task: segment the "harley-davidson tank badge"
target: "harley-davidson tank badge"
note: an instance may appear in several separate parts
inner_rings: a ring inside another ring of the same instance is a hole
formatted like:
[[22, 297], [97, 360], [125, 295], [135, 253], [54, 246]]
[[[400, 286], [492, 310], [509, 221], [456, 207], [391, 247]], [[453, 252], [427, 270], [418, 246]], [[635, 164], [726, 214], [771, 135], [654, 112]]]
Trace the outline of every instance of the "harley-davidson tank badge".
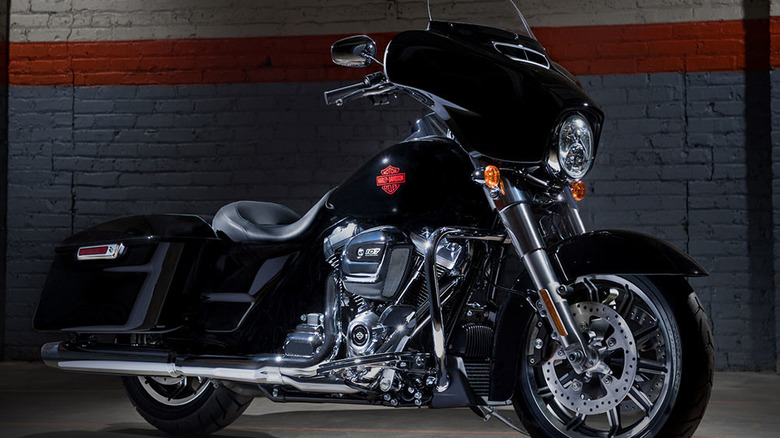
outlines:
[[381, 175], [376, 177], [376, 184], [380, 187], [387, 193], [391, 195], [395, 193], [401, 184], [405, 183], [405, 173], [399, 173], [401, 169], [391, 165], [380, 171]]

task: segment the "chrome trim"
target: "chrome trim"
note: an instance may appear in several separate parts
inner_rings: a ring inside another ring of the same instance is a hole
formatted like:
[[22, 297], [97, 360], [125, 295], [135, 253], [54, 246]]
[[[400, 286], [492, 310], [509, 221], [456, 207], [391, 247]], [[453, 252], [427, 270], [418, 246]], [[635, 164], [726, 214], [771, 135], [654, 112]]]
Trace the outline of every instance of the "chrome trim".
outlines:
[[[116, 244], [98, 245], [80, 247], [77, 251], [77, 260], [81, 261], [96, 260], [114, 260], [124, 254], [126, 247], [121, 243]], [[106, 247], [106, 252], [102, 254], [88, 254], [82, 255], [80, 254], [82, 250], [87, 250], [101, 248]]]
[[[512, 60], [533, 65], [547, 69], [551, 68], [550, 67], [550, 62], [546, 55], [538, 51], [531, 49], [520, 44], [511, 44], [500, 42], [493, 42], [494, 49], [501, 54]], [[526, 57], [526, 59], [519, 58], [515, 56], [512, 56], [499, 49], [499, 46], [504, 47], [508, 47], [521, 50], [525, 52], [531, 53], [540, 57], [545, 60], [545, 65], [531, 60]]]
[[485, 406], [475, 406], [479, 410], [484, 421], [488, 421], [490, 418], [494, 417], [500, 421], [505, 425], [511, 429], [523, 435], [526, 435], [526, 431], [519, 426], [510, 418], [503, 415], [491, 405]]
[[382, 364], [393, 361], [401, 360], [401, 356], [396, 353], [384, 353], [367, 356], [347, 358], [334, 361], [322, 365], [317, 369], [318, 374], [323, 374], [327, 372], [359, 366]]
[[515, 248], [520, 256], [523, 257], [527, 254], [545, 247], [543, 240], [537, 229], [537, 223], [532, 212], [529, 204], [525, 202], [516, 202], [506, 207], [499, 211], [499, 215]]
[[[158, 376], [136, 376], [141, 385], [142, 389], [157, 402], [169, 406], [184, 406], [194, 401], [207, 389], [212, 385], [211, 380], [207, 379], [198, 378], [200, 385], [192, 394], [182, 398], [170, 398], [160, 393], [150, 384], [150, 380], [164, 386], [169, 385], [180, 385], [185, 387], [190, 385], [186, 377], [182, 377], [174, 378]], [[167, 380], [172, 380], [173, 382], [168, 383]]]
[[74, 350], [67, 348], [60, 341], [44, 345], [41, 352], [45, 365], [52, 367], [72, 371], [119, 375], [174, 377], [201, 377], [211, 379], [260, 384], [270, 384], [287, 385], [303, 391], [331, 393], [356, 393], [358, 390], [329, 379], [314, 378], [317, 374], [317, 367], [302, 368], [273, 366], [269, 364], [254, 368], [253, 358], [233, 358], [229, 361], [216, 358], [197, 358], [172, 361], [168, 354], [155, 354], [155, 361], [148, 361], [148, 354], [134, 350], [108, 352], [104, 351]]
[[[453, 288], [455, 286], [460, 283], [458, 279], [456, 279], [444, 286], [444, 288], [440, 291], [440, 295], [443, 296], [441, 302], [442, 306], [447, 304], [454, 294], [448, 294]], [[430, 321], [430, 314], [426, 314], [418, 324], [411, 334], [409, 338], [414, 338]]]
[[561, 295], [564, 288], [559, 281], [546, 250], [545, 245], [538, 228], [538, 223], [532, 210], [527, 196], [511, 180], [504, 178], [505, 194], [502, 200], [505, 207], [499, 210], [499, 214], [516, 251], [522, 258], [523, 263], [532, 279], [537, 291], [546, 290], [549, 295], [551, 306], [541, 300], [539, 310], [555, 328], [557, 319], [562, 323], [565, 329], [565, 333], [559, 333], [556, 328], [556, 333], [567, 352], [580, 350], [586, 356], [584, 361], [576, 363], [572, 361], [572, 366], [578, 373], [583, 370], [583, 363], [598, 360], [597, 353], [588, 347], [576, 326], [569, 311], [568, 303]]
[[435, 355], [437, 362], [437, 377], [436, 392], [444, 392], [449, 386], [449, 379], [446, 366], [446, 355], [442, 305], [436, 272], [436, 259], [439, 243], [446, 237], [453, 239], [459, 238], [477, 240], [501, 242], [505, 242], [505, 236], [496, 236], [482, 230], [466, 228], [451, 228], [443, 227], [432, 232], [428, 238], [425, 249], [424, 259], [430, 310], [429, 314]]

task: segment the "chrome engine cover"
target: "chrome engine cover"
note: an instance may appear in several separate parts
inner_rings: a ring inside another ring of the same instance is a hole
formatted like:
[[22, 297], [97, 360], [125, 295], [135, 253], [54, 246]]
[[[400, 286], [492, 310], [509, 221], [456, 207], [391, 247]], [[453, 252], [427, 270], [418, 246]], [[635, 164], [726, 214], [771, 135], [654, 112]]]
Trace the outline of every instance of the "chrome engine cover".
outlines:
[[381, 316], [371, 310], [359, 314], [350, 322], [347, 332], [347, 344], [349, 355], [353, 357], [369, 355], [380, 353], [397, 352], [405, 345], [406, 341], [416, 326], [415, 310], [413, 306], [402, 305], [386, 306]]
[[414, 251], [414, 247], [408, 236], [396, 227], [384, 226], [370, 229], [353, 236], [345, 246], [341, 256], [340, 267], [340, 275], [343, 286], [349, 292], [367, 299], [386, 302], [392, 301], [403, 287], [411, 269]]
[[347, 332], [347, 341], [348, 351], [350, 356], [360, 356], [368, 354], [374, 350], [379, 340], [378, 333], [374, 335], [374, 330], [377, 326], [380, 316], [372, 311], [367, 311], [358, 315], [350, 322]]

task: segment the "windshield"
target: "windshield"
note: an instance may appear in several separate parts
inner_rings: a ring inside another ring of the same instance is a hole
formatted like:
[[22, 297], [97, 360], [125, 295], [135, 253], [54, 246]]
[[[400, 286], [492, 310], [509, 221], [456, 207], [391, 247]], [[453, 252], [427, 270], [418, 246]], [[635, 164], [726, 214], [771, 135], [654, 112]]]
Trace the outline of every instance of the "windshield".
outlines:
[[430, 21], [440, 21], [473, 24], [501, 29], [534, 39], [536, 39], [519, 9], [513, 0], [463, 0], [459, 1], [451, 0], [428, 0], [428, 15]]

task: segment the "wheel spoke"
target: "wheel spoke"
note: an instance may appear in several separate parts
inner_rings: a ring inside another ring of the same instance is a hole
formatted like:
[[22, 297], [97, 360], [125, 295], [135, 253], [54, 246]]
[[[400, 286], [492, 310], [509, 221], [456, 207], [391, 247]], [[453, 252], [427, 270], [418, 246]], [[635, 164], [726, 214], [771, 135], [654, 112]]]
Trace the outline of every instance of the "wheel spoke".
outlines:
[[188, 378], [176, 384], [172, 392], [168, 396], [169, 400], [177, 398], [187, 389], [188, 386], [187, 383]]
[[665, 375], [668, 371], [666, 365], [659, 362], [648, 359], [643, 358], [639, 358], [637, 372], [641, 372], [646, 374], [650, 374]]
[[633, 295], [630, 291], [628, 285], [624, 285], [622, 293], [623, 297], [620, 303], [617, 307], [616, 310], [624, 319], [628, 320], [628, 315], [633, 306], [634, 299]]
[[566, 430], [568, 431], [575, 430], [582, 426], [585, 422], [586, 418], [586, 414], [577, 414], [568, 421], [566, 425]]
[[619, 406], [617, 406], [607, 412], [607, 416], [610, 428], [609, 430], [608, 437], [612, 438], [618, 434], [622, 426], [621, 423], [621, 417], [620, 410]]
[[635, 342], [638, 350], [640, 350], [652, 339], [656, 336], [660, 328], [657, 322], [654, 322], [653, 324], [643, 328], [634, 333]]
[[537, 395], [543, 399], [546, 398], [553, 396], [552, 389], [548, 386], [544, 386], [546, 387], [539, 388], [536, 393]]
[[646, 416], [648, 416], [650, 411], [654, 405], [648, 396], [635, 384], [632, 387], [628, 394], [631, 399], [635, 402], [638, 407], [644, 411]]

